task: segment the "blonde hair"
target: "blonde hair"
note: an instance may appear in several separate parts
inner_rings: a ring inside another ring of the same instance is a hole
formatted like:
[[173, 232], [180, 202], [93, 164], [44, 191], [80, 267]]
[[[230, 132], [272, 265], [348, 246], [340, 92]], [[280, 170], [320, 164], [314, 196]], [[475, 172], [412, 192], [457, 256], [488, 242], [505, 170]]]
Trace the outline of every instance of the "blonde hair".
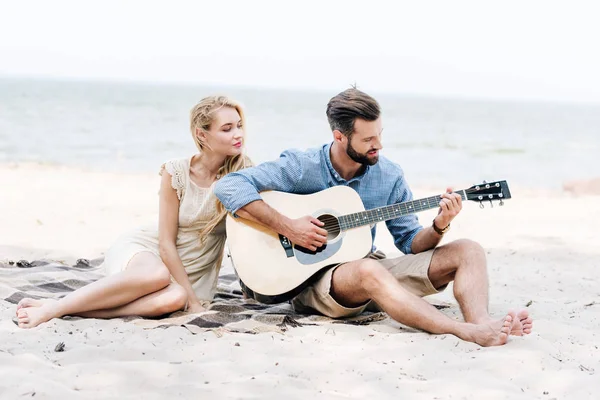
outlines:
[[[227, 107], [235, 109], [241, 118], [242, 128], [245, 132], [245, 116], [241, 105], [237, 102], [225, 96], [210, 96], [203, 99], [193, 107], [190, 113], [190, 130], [195, 143], [200, 153], [204, 153], [205, 145], [201, 142], [196, 133], [197, 129], [208, 132], [216, 114], [220, 109]], [[222, 177], [230, 173], [252, 166], [250, 159], [243, 153], [235, 156], [228, 156], [216, 175]], [[202, 244], [215, 227], [225, 218], [227, 211], [221, 202], [217, 198], [216, 203], [217, 213], [206, 225], [200, 234], [200, 240]]]

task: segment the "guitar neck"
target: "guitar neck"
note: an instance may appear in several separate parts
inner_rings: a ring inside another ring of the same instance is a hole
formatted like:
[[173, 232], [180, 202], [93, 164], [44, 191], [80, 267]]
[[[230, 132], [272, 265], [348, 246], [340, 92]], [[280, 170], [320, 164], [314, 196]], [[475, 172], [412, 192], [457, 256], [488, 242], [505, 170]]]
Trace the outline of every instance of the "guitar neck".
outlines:
[[[373, 209], [345, 215], [338, 217], [341, 230], [346, 230], [367, 225], [372, 225], [376, 223], [393, 219], [403, 216], [439, 207], [440, 195], [425, 198], [391, 205]], [[467, 199], [465, 190], [453, 192], [461, 195], [462, 201]]]

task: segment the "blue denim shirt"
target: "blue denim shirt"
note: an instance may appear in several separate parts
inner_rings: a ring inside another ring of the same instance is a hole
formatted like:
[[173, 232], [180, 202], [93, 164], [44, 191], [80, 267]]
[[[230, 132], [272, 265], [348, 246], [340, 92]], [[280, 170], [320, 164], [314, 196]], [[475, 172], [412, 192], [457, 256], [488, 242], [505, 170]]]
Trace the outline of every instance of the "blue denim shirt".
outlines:
[[[359, 194], [367, 210], [413, 199], [412, 193], [404, 178], [401, 167], [381, 155], [377, 164], [367, 167], [364, 173], [347, 181], [333, 168], [330, 157], [331, 143], [318, 148], [305, 151], [295, 150], [286, 150], [276, 160], [263, 163], [257, 166], [229, 174], [219, 180], [215, 187], [216, 195], [228, 211], [234, 214], [241, 208], [254, 201], [261, 199], [259, 192], [273, 190], [297, 194], [311, 194], [338, 185], [349, 186]], [[419, 224], [417, 216], [413, 214], [386, 221], [387, 226], [394, 239], [395, 246], [405, 254], [410, 254], [412, 242], [415, 236], [423, 227]], [[372, 226], [372, 241], [375, 240], [376, 226]]]

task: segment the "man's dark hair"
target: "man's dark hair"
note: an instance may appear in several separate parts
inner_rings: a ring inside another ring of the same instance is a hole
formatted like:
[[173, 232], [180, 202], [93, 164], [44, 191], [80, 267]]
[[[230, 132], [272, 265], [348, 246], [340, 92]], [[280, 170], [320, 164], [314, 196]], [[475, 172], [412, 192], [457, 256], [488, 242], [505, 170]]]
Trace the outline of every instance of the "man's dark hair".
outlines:
[[327, 105], [326, 114], [332, 131], [338, 130], [349, 138], [351, 137], [354, 131], [354, 123], [357, 118], [369, 121], [374, 121], [378, 119], [380, 115], [380, 107], [377, 101], [370, 96], [354, 87], [352, 87], [331, 98]]

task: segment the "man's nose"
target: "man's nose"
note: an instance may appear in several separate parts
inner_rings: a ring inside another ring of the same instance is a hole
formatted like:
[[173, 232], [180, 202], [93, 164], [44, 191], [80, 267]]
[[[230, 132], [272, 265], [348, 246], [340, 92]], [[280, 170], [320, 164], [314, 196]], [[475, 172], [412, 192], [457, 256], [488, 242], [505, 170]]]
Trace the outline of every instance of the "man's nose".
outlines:
[[374, 148], [377, 150], [381, 150], [383, 147], [381, 140], [382, 139], [377, 139], [375, 140], [375, 144]]

